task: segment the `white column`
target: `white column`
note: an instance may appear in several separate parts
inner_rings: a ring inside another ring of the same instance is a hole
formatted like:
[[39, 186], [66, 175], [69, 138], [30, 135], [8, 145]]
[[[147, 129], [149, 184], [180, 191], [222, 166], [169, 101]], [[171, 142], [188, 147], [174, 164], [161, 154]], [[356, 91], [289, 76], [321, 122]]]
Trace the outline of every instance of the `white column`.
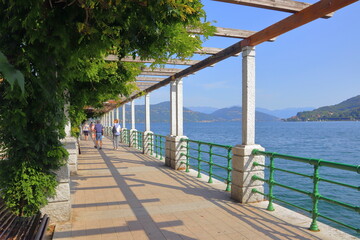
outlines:
[[176, 135], [179, 136], [183, 136], [183, 82], [182, 78], [176, 80], [176, 120], [177, 118], [176, 125]]
[[176, 122], [176, 117], [177, 113], [176, 109], [176, 81], [171, 81], [170, 86], [170, 136], [176, 136], [177, 129], [176, 128], [177, 123]]
[[64, 109], [66, 120], [67, 118], [67, 124], [66, 122], [65, 129], [66, 137], [71, 137], [71, 124], [69, 116], [69, 112], [68, 111], [70, 107], [70, 105], [67, 101], [67, 103], [65, 103]]
[[[66, 101], [64, 105], [64, 113], [67, 121], [65, 127], [65, 131], [67, 139], [69, 137], [71, 137], [71, 124], [69, 116], [69, 111], [70, 105], [69, 101], [65, 100]], [[69, 97], [69, 93], [68, 90], [65, 90], [64, 93], [65, 98], [68, 98]]]
[[243, 48], [242, 55], [243, 56], [242, 63], [242, 145], [251, 145], [255, 144], [255, 47], [248, 46]]
[[122, 107], [122, 117], [123, 123], [122, 128], [126, 128], [126, 105], [125, 103]]
[[242, 145], [237, 145], [232, 149], [233, 153], [232, 160], [232, 176], [231, 197], [243, 203], [262, 201], [264, 197], [261, 194], [252, 192], [253, 188], [260, 192], [264, 193], [263, 182], [251, 179], [255, 175], [261, 178], [264, 178], [264, 167], [258, 166], [254, 166], [253, 163], [256, 162], [260, 164], [264, 164], [265, 160], [263, 156], [255, 156], [251, 153], [254, 149], [265, 150], [261, 146], [255, 144], [255, 48], [250, 46], [242, 48], [242, 53], [243, 57], [242, 62]]
[[117, 114], [118, 112], [117, 117], [119, 120], [119, 125], [120, 123], [121, 116], [120, 113], [120, 107], [117, 108]]
[[113, 113], [111, 109], [109, 112], [109, 125], [107, 126], [111, 126], [113, 121]]
[[131, 129], [135, 129], [135, 104], [133, 99], [131, 102]]
[[166, 150], [165, 165], [177, 170], [184, 170], [186, 166], [180, 162], [184, 161], [185, 156], [180, 155], [186, 151], [182, 146], [183, 142], [181, 140], [182, 138], [186, 138], [183, 134], [183, 90], [182, 83], [183, 85], [182, 79], [178, 79], [170, 83], [170, 98], [171, 132], [170, 136], [166, 136]]
[[148, 92], [145, 96], [145, 131], [150, 131], [150, 95]]
[[130, 136], [130, 140], [129, 147], [136, 146], [137, 142], [137, 138], [135, 124], [135, 102], [133, 99], [131, 102], [131, 123]]
[[143, 149], [143, 153], [146, 154], [150, 155], [153, 151], [153, 139], [152, 134], [154, 133], [150, 131], [150, 95], [148, 92], [145, 96], [145, 129], [143, 137], [143, 144], [144, 148]]
[[112, 109], [110, 112], [110, 122], [109, 126], [111, 126], [113, 122], [114, 118], [114, 113]]
[[123, 104], [122, 107], [122, 126], [121, 131], [120, 142], [123, 142], [124, 144], [126, 137], [126, 117], [125, 119], [126, 111], [126, 104]]

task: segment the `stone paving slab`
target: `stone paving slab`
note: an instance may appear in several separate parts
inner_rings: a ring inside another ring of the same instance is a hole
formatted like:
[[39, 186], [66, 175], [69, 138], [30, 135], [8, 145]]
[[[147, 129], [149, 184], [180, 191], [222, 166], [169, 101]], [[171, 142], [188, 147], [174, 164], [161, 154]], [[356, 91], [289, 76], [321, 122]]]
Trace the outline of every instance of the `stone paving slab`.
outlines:
[[230, 194], [224, 191], [225, 185], [220, 182], [213, 184], [206, 183], [206, 177], [197, 180], [195, 172], [187, 173], [173, 170], [164, 166], [164, 162], [142, 154], [137, 150], [121, 145], [120, 149], [116, 151], [112, 149], [111, 140], [105, 139], [102, 150], [95, 149], [91, 140], [81, 142], [81, 154], [78, 159], [78, 174], [71, 177], [72, 219], [71, 222], [57, 225], [55, 230], [54, 239], [65, 240], [71, 239], [84, 240], [101, 239], [112, 240], [138, 240], [147, 239], [160, 240], [164, 239], [185, 240], [204, 239], [208, 240], [251, 239], [358, 239], [319, 223], [320, 232], [312, 232], [307, 229], [312, 221], [308, 218], [276, 205], [276, 211], [272, 212], [266, 211], [266, 202], [247, 205], [237, 203], [230, 199]]

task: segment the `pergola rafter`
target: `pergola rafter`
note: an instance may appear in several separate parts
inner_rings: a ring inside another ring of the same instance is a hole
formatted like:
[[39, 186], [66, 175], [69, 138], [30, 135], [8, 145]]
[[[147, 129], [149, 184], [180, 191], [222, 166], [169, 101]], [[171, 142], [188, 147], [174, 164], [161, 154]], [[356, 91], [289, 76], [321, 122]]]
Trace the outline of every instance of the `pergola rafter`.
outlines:
[[[216, 27], [216, 32], [215, 30], [214, 36], [223, 37], [234, 38], [238, 38], [243, 39], [248, 37], [256, 33], [256, 31], [243, 30], [230, 28]], [[190, 33], [201, 34], [201, 31], [197, 29], [188, 29], [187, 31]], [[268, 40], [272, 42], [275, 41], [275, 38]]]
[[137, 83], [138, 81], [142, 81], [151, 82], [149, 81], [154, 82], [159, 82], [164, 80], [165, 79], [167, 78], [153, 77], [145, 77], [137, 76], [136, 79]]
[[[260, 8], [285, 12], [294, 13], [301, 11], [306, 8], [312, 5], [304, 2], [300, 2], [291, 0], [241, 0], [212, 0], [214, 1], [223, 2], [241, 5]], [[321, 18], [329, 18], [333, 16], [333, 15], [332, 11], [331, 13], [326, 14]]]
[[[192, 65], [197, 63], [201, 61], [197, 60], [182, 60], [174, 59], [170, 59], [166, 61], [165, 60], [165, 64], [179, 65]], [[125, 62], [145, 63], [153, 63], [156, 61], [153, 59], [141, 59], [138, 57], [133, 58], [133, 57], [128, 56], [123, 58], [120, 61]], [[119, 61], [119, 59], [118, 56], [114, 55], [110, 55], [105, 58], [106, 61]]]

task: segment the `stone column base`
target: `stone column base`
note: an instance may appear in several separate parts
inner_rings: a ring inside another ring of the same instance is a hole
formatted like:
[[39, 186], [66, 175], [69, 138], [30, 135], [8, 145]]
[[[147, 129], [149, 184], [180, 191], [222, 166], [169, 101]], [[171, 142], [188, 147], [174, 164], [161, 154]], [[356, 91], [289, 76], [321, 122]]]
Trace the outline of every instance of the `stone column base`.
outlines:
[[120, 142], [122, 143], [126, 143], [126, 131], [127, 129], [126, 128], [122, 128], [120, 132]]
[[136, 147], [137, 143], [137, 140], [136, 142], [137, 138], [136, 132], [137, 130], [135, 129], [131, 129], [130, 132], [130, 140], [129, 147]]
[[179, 140], [183, 139], [188, 137], [185, 136], [167, 136], [166, 139], [166, 150], [165, 165], [170, 167], [176, 170], [185, 170], [186, 168], [185, 164], [181, 162], [186, 162], [186, 156], [182, 156], [181, 154], [183, 153], [185, 154], [186, 153], [186, 149], [181, 146], [186, 146], [186, 143]]
[[261, 192], [264, 192], [263, 183], [262, 181], [256, 181], [252, 180], [252, 176], [256, 175], [264, 179], [264, 167], [257, 166], [253, 166], [253, 162], [257, 162], [264, 165], [265, 160], [265, 156], [255, 156], [251, 154], [254, 149], [265, 150], [259, 145], [237, 145], [233, 148], [232, 169], [232, 178], [231, 197], [236, 200], [242, 203], [258, 202], [264, 200], [264, 196], [260, 194], [256, 193], [252, 193], [252, 189], [256, 189]]
[[151, 155], [152, 152], [153, 154], [153, 138], [151, 134], [153, 134], [153, 132], [151, 131], [145, 131], [143, 134], [143, 153], [147, 155]]

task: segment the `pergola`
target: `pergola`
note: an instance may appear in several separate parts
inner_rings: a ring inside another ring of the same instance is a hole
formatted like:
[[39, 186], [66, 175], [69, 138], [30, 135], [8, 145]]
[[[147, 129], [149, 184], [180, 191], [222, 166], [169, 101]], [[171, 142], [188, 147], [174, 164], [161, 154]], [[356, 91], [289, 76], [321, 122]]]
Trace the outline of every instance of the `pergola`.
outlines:
[[[293, 14], [274, 24], [258, 32], [230, 28], [216, 27], [215, 37], [222, 37], [244, 39], [224, 49], [212, 47], [204, 47], [194, 52], [196, 54], [211, 55], [203, 60], [187, 60], [183, 61], [175, 59], [170, 59], [165, 63], [169, 65], [184, 65], [189, 67], [184, 69], [168, 68], [142, 68], [140, 74], [136, 79], [136, 84], [140, 90], [135, 92], [128, 98], [123, 99], [118, 105], [122, 105], [144, 95], [162, 87], [174, 81], [195, 73], [204, 68], [212, 66], [218, 62], [233, 56], [237, 56], [247, 48], [249, 49], [266, 41], [275, 41], [276, 37], [319, 18], [330, 18], [336, 10], [340, 9], [357, 1], [358, 0], [322, 0], [314, 4], [289, 0], [213, 0], [215, 1], [266, 9], [291, 13]], [[156, 60], [150, 59], [143, 59], [130, 57], [126, 57], [119, 60], [125, 62], [152, 63]], [[112, 61], [119, 61], [118, 57], [114, 55], [109, 55], [105, 60]], [[243, 99], [244, 110], [249, 109], [248, 103], [252, 101]], [[200, 34], [200, 31], [189, 30], [189, 33]], [[248, 95], [245, 91], [247, 88], [243, 88], [243, 95]], [[249, 115], [244, 111], [243, 116]], [[243, 66], [243, 70], [246, 71], [246, 66]]]
[[[332, 18], [333, 12], [357, 1], [358, 0], [322, 0], [314, 4], [289, 0], [212, 0], [215, 1], [254, 7], [268, 9], [278, 11], [293, 13], [294, 14], [258, 32], [236, 29], [217, 27], [214, 36], [219, 37], [237, 38], [242, 40], [224, 49], [212, 47], [204, 47], [193, 53], [198, 54], [212, 55], [202, 61], [196, 60], [190, 60], [182, 61], [174, 59], [166, 61], [166, 64], [181, 65], [188, 65], [187, 69], [160, 68], [154, 69], [146, 68], [140, 73], [143, 77], [137, 77], [136, 81], [138, 86], [141, 86], [141, 91], [122, 101], [121, 104], [123, 104], [137, 98], [145, 93], [148, 93], [168, 84], [173, 80], [187, 76], [232, 56], [238, 56], [244, 47], [253, 47], [267, 41], [275, 41], [276, 37], [319, 18]], [[129, 62], [154, 63], [154, 59], [142, 60], [138, 58], [126, 57], [119, 61]], [[112, 61], [120, 60], [114, 55], [109, 55], [105, 60]], [[145, 77], [146, 76], [168, 76], [165, 78]], [[198, 34], [201, 32], [195, 31], [188, 32]], [[145, 84], [142, 82], [148, 82]]]
[[[233, 164], [232, 197], [241, 202], [259, 201], [256, 196], [249, 197], [252, 188], [262, 188], [256, 185], [248, 185], [244, 187], [245, 182], [255, 174], [261, 174], [262, 170], [249, 168], [249, 161], [260, 157], [253, 157], [251, 153], [253, 149], [264, 149], [260, 146], [255, 144], [255, 46], [267, 41], [273, 41], [280, 35], [320, 18], [330, 18], [336, 11], [359, 0], [322, 0], [313, 4], [288, 0], [213, 0], [215, 1], [286, 12], [293, 14], [257, 32], [217, 27], [215, 36], [222, 37], [240, 38], [240, 41], [224, 49], [204, 47], [194, 53], [211, 55], [203, 60], [188, 60], [182, 61], [174, 59], [168, 60], [165, 64], [182, 65], [189, 66], [183, 69], [171, 68], [143, 68], [141, 74], [135, 79], [139, 90], [126, 99], [122, 99], [119, 103], [113, 104], [113, 108], [131, 101], [132, 129], [135, 130], [134, 117], [134, 99], [145, 96], [145, 132], [150, 132], [149, 93], [170, 83], [171, 130], [166, 140], [169, 152], [165, 158], [169, 161], [167, 165], [177, 170], [181, 161], [175, 156], [179, 156], [179, 141], [183, 135], [183, 109], [182, 78], [195, 73], [200, 70], [213, 65], [232, 56], [237, 56], [242, 52], [242, 144], [233, 149]], [[105, 60], [114, 61], [153, 63], [153, 59], [143, 59], [128, 57], [120, 59], [114, 55], [110, 55]], [[123, 122], [125, 125], [125, 112], [123, 108]], [[111, 119], [105, 117], [105, 121], [112, 123]], [[189, 34], [198, 34], [199, 32], [189, 31]]]

